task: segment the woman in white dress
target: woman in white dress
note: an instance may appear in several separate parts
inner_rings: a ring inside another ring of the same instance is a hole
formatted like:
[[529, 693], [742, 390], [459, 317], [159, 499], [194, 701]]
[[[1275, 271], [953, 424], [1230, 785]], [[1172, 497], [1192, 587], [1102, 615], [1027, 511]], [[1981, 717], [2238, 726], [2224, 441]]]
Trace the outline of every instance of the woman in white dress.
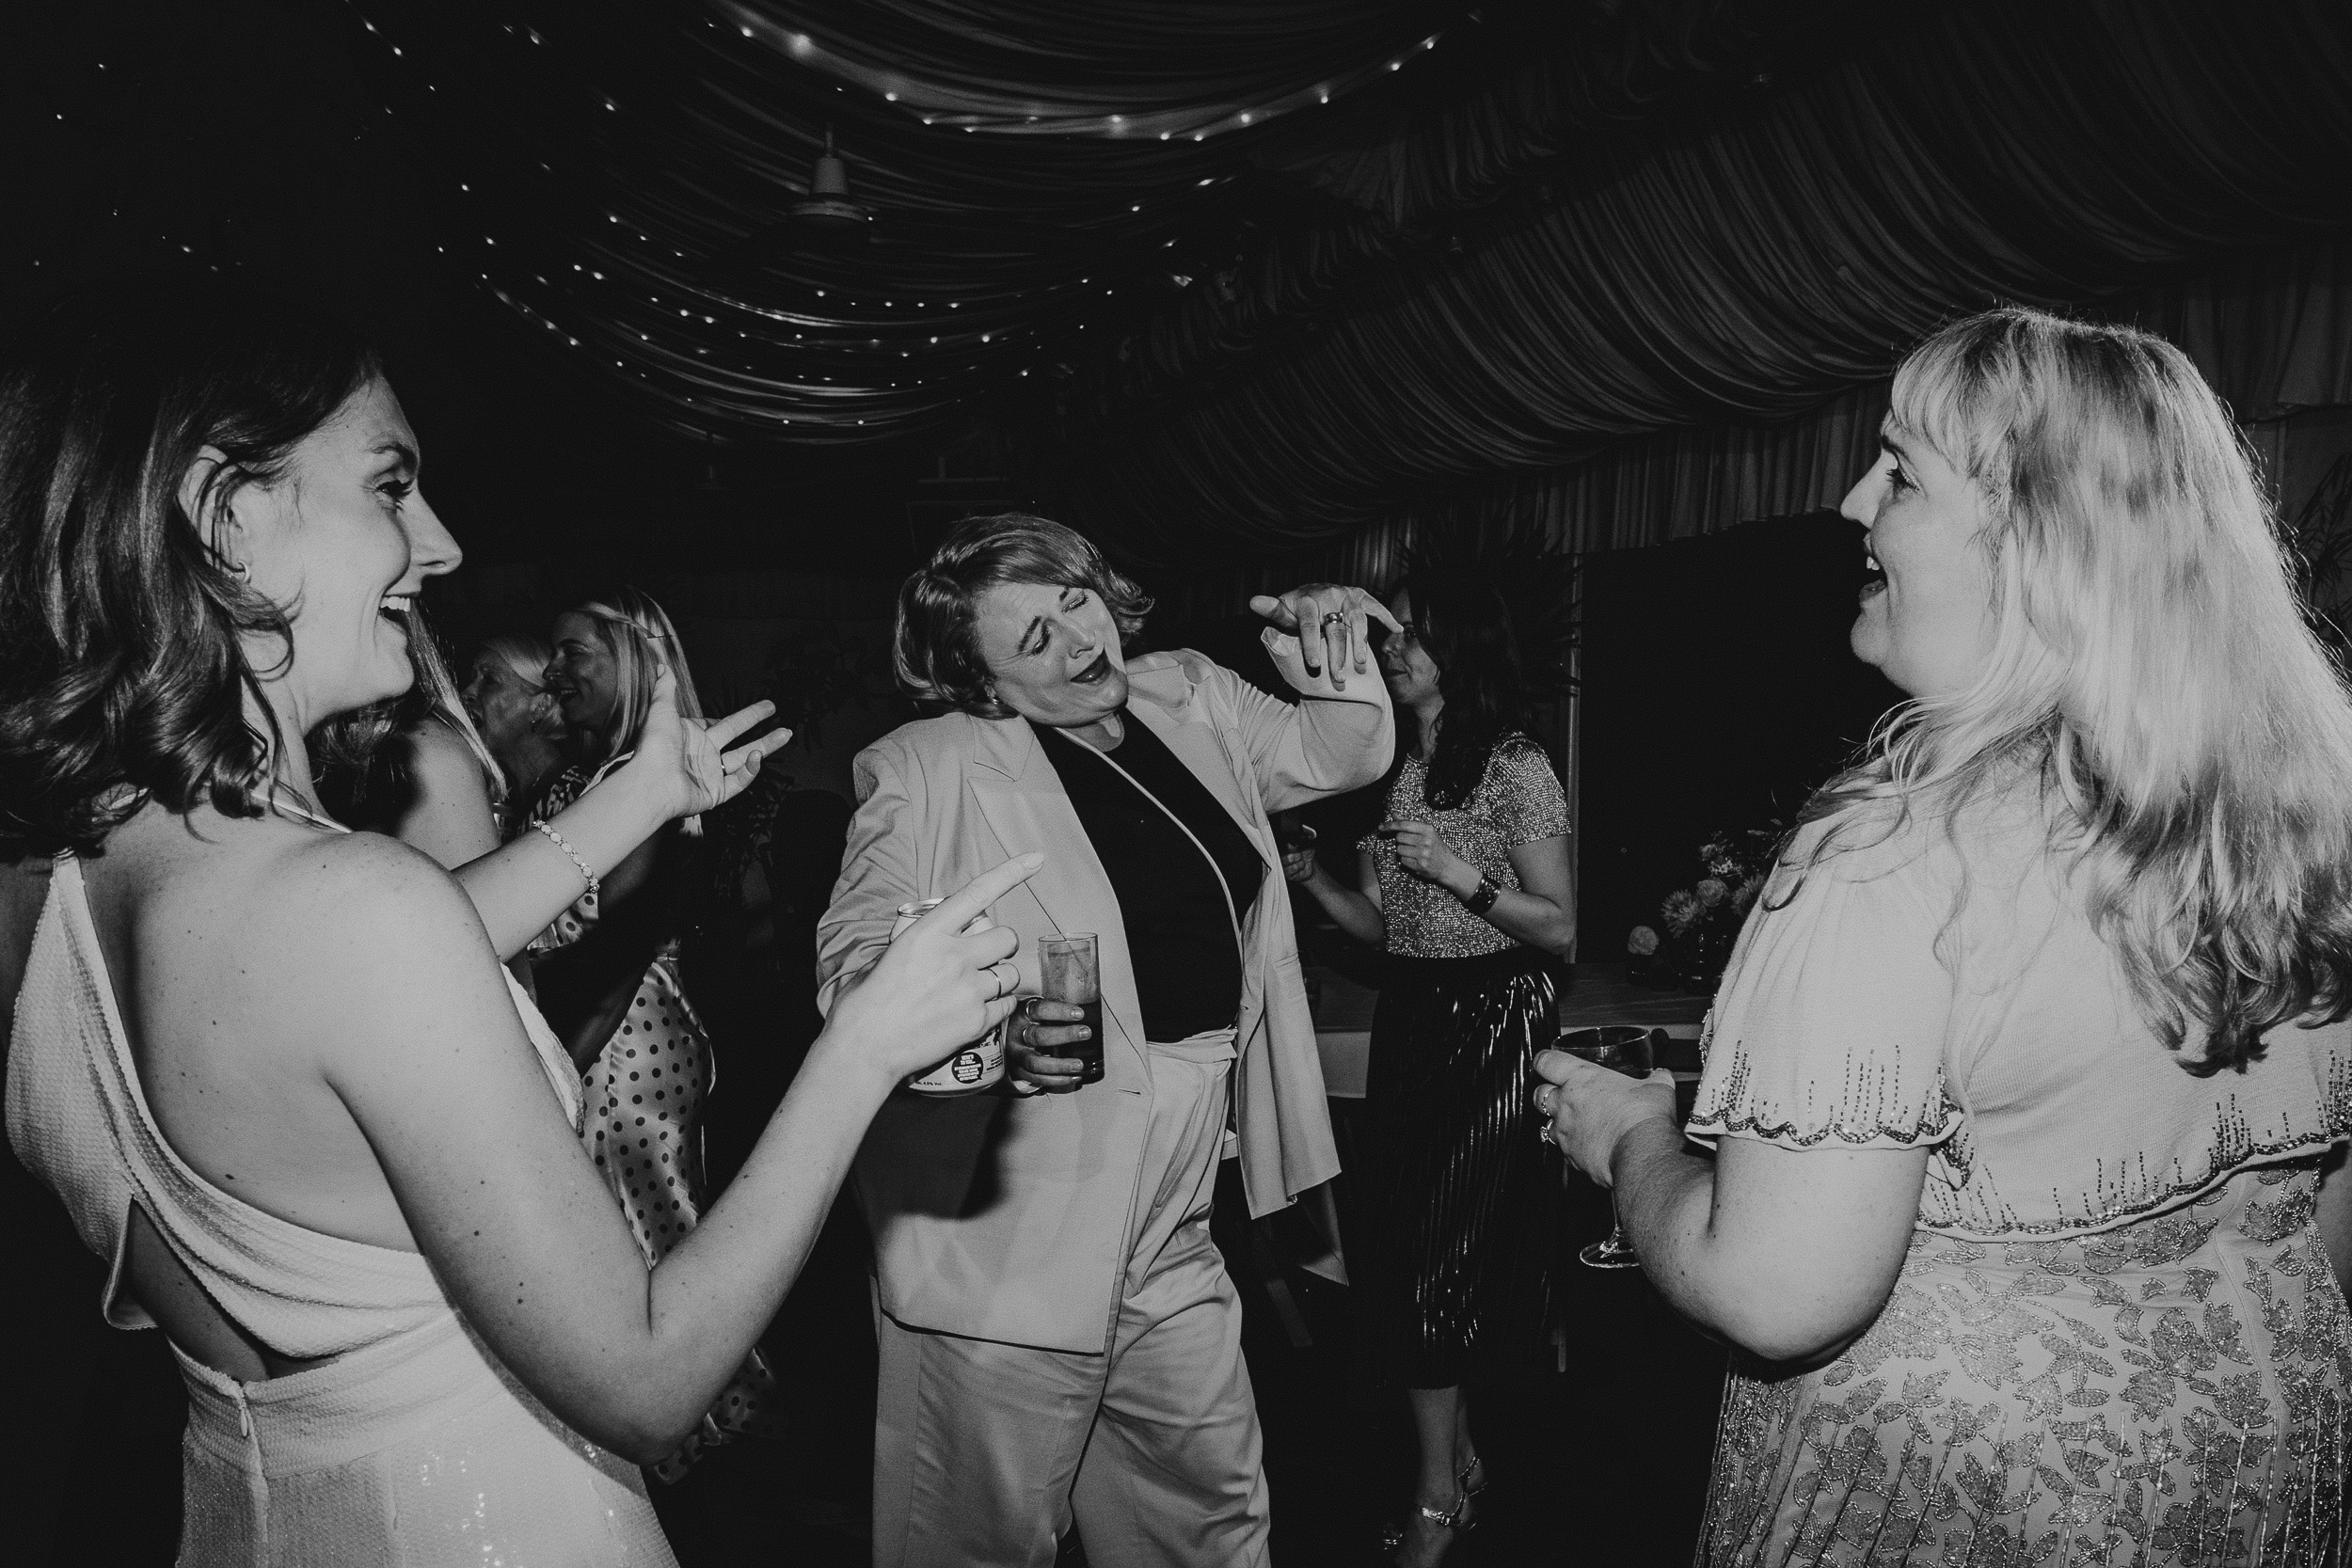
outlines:
[[418, 851], [376, 834], [343, 832], [318, 810], [301, 736], [405, 688], [412, 676], [401, 615], [425, 579], [453, 568], [460, 553], [417, 490], [418, 443], [372, 355], [336, 325], [194, 286], [83, 301], [42, 315], [0, 359], [0, 1005], [12, 1005], [7, 1120], [15, 1153], [65, 1200], [85, 1241], [112, 1265], [103, 1307], [115, 1324], [165, 1328], [190, 1388], [181, 1561], [193, 1564], [660, 1563], [671, 1560], [632, 1464], [666, 1455], [698, 1421], [793, 1282], [869, 1118], [896, 1081], [1002, 1019], [1018, 980], [1009, 931], [958, 934], [970, 916], [1035, 870], [1035, 857], [991, 870], [902, 938], [844, 998], [741, 1175], [699, 1227], [651, 1272], [575, 1134], [581, 1103], [568, 1063], [497, 959], [669, 817], [724, 800], [756, 767], [766, 743], [722, 751], [761, 710], [689, 727], [665, 689], [632, 765], [545, 831], [471, 864], [462, 884]]

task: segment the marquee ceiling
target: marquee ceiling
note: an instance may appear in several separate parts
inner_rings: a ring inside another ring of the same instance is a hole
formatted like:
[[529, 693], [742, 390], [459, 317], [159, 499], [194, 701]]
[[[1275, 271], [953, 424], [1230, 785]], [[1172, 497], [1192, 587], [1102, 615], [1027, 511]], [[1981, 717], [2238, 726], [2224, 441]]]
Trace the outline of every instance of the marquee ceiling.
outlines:
[[[1523, 31], [1484, 24], [1461, 3], [1251, 0], [1144, 4], [1049, 0], [984, 5], [934, 0], [733, 0], [427, 7], [353, 0], [388, 115], [425, 150], [448, 200], [441, 253], [509, 309], [682, 432], [733, 441], [873, 442], [937, 425], [1121, 331], [1216, 261], [1254, 202], [1251, 154], [1309, 111], [1387, 115], [1459, 79], [1433, 63], [1446, 47], [1483, 53]], [[830, 132], [845, 163], [853, 199], [872, 210], [871, 232], [844, 243], [792, 216]]]
[[[1822, 0], [713, 0], [485, 6], [349, 0], [386, 116], [425, 154], [446, 201], [440, 255], [520, 320], [681, 433], [730, 442], [819, 446], [890, 440], [986, 411], [1051, 404], [1041, 382], [1134, 359], [1139, 339], [1198, 294], [1233, 301], [1249, 259], [1281, 230], [1374, 225], [1392, 234], [1497, 198], [1565, 120], [1637, 126], [1701, 93], [1748, 82], [1763, 44], [1856, 8]], [[832, 133], [857, 201], [873, 211], [869, 236], [845, 244], [791, 216]], [[1409, 145], [1423, 132], [1446, 142], [1441, 168]]]
[[[1783, 418], [1873, 377], [1936, 319], [1997, 296], [2064, 302], [2189, 275], [2222, 256], [2344, 231], [2352, 217], [2352, 7], [2327, 0], [233, 0], [244, 24], [228, 58], [176, 60], [220, 27], [159, 3], [107, 28], [52, 0], [59, 44], [38, 73], [0, 55], [1, 105], [45, 189], [24, 281], [153, 246], [205, 261], [348, 276], [342, 293], [390, 327], [465, 322], [426, 387], [480, 490], [568, 532], [582, 515], [664, 506], [667, 473], [742, 476], [731, 508], [767, 506], [779, 549], [797, 525], [771, 501], [780, 477], [867, 473], [984, 425], [1012, 455], [1015, 486], [1145, 562], [1221, 540], [1263, 554], [1327, 542], [1454, 487], [1573, 463], [1631, 435]], [[575, 502], [558, 501], [501, 428], [540, 388], [596, 394], [542, 421], [627, 414], [613, 480], [573, 462]], [[871, 225], [846, 244], [795, 216], [830, 132]], [[451, 294], [520, 325], [494, 345]], [[466, 385], [468, 361], [536, 372]], [[627, 504], [598, 502], [631, 471], [644, 477]]]
[[[1658, 431], [1769, 426], [1884, 376], [1937, 324], [2004, 300], [2081, 310], [2128, 292], [2210, 276], [2247, 257], [2352, 235], [2352, 5], [2335, 0], [2015, 0], [1818, 13], [1820, 28], [1765, 39], [1753, 71], [1629, 132], [1595, 89], [1631, 82], [1655, 53], [1594, 45], [1553, 55], [1376, 150], [1308, 167], [1371, 208], [1360, 220], [1291, 225], [1254, 246], [1238, 302], [1186, 298], [1111, 375], [1091, 364], [1068, 420], [1066, 510], [1105, 531], [1139, 560], [1171, 563], [1238, 544], [1260, 555], [1325, 544], [1378, 520], [1443, 515], [1449, 496], [1493, 477], [1557, 471]], [[1702, 48], [1727, 36], [1701, 27], [1681, 36]]]

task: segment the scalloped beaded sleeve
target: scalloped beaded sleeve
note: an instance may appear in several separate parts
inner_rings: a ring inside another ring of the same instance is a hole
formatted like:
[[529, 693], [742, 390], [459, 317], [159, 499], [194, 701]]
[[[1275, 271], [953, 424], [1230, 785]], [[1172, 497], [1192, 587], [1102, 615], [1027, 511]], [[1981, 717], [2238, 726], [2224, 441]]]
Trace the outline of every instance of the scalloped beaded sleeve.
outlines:
[[1704, 1071], [1687, 1134], [1705, 1143], [1723, 1135], [1752, 1137], [1786, 1148], [1901, 1148], [1937, 1145], [1958, 1132], [1963, 1115], [1947, 1094], [1945, 1060], [1955, 987], [1936, 950], [1950, 900], [1931, 885], [1921, 858], [1890, 853], [1884, 847], [1836, 854], [1800, 874], [1794, 865], [1780, 866], [1742, 933], [1709, 1021]]

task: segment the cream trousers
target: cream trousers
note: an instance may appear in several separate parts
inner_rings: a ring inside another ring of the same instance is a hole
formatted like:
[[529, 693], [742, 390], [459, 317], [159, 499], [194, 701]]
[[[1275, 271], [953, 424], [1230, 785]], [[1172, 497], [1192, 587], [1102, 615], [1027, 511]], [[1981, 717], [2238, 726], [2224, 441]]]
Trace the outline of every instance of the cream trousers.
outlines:
[[877, 1313], [881, 1362], [874, 1502], [874, 1563], [881, 1568], [1048, 1568], [1074, 1521], [1096, 1568], [1252, 1568], [1266, 1563], [1269, 1508], [1255, 1402], [1241, 1351], [1241, 1304], [1210, 1236], [1209, 1220], [1234, 1053], [1231, 1030], [1148, 1047], [1154, 1091], [1126, 1274], [1110, 1354], [1089, 1356], [913, 1330]]

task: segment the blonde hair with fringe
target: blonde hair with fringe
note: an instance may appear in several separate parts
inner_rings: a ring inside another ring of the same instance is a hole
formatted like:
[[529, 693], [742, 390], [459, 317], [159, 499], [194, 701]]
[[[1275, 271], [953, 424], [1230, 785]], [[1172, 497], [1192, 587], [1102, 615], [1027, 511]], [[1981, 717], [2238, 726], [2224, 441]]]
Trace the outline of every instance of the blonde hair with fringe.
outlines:
[[2073, 863], [2094, 927], [2118, 954], [2149, 1026], [2201, 1076], [2257, 1058], [2265, 1032], [2318, 1011], [2333, 1019], [2352, 1009], [2352, 711], [2340, 673], [2311, 632], [2249, 452], [2222, 405], [2181, 350], [2149, 334], [2007, 308], [1947, 326], [1905, 360], [1895, 378], [1890, 422], [1898, 436], [1925, 443], [1979, 488], [1994, 589], [1994, 645], [1984, 669], [1965, 690], [1904, 704], [1881, 721], [1860, 763], [1819, 794], [1804, 817], [1833, 822], [1815, 857], [1832, 852], [1843, 820], [1875, 803], [1954, 824], [1966, 807], [2029, 784], [2050, 803], [2052, 850]]
[[[650, 708], [659, 671], [665, 664], [675, 677], [679, 712], [691, 723], [706, 718], [681, 641], [667, 612], [649, 594], [626, 584], [574, 607], [572, 612], [590, 618], [616, 666], [616, 725], [612, 754], [633, 751]], [[683, 830], [690, 834], [701, 832], [699, 814], [683, 819]]]

